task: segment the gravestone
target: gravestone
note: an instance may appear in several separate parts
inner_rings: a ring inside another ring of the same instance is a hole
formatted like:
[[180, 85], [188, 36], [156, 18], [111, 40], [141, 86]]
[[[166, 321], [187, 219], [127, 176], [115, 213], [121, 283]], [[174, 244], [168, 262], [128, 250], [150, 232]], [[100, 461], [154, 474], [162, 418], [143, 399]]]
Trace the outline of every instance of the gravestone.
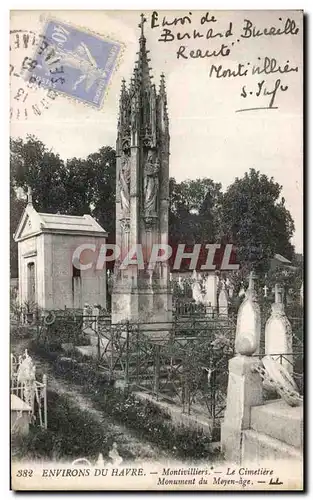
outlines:
[[216, 273], [209, 273], [205, 281], [205, 288], [204, 303], [207, 305], [211, 305], [214, 310], [216, 309], [217, 305], [217, 278], [215, 274]]
[[203, 303], [203, 296], [200, 283], [198, 282], [200, 281], [194, 281], [192, 284], [192, 297], [197, 304], [202, 303]]
[[282, 291], [277, 284], [275, 287], [275, 301], [272, 305], [272, 311], [270, 316], [266, 323], [265, 330], [265, 353], [272, 355], [273, 359], [278, 359], [291, 375], [293, 374], [293, 370], [292, 327], [285, 313], [284, 305], [282, 301]]
[[223, 280], [222, 285], [222, 287], [220, 291], [218, 299], [219, 311], [219, 316], [223, 316], [228, 317], [228, 299], [225, 282]]
[[251, 271], [249, 279], [249, 286], [246, 292], [245, 291], [245, 296], [239, 308], [238, 312], [236, 330], [236, 344], [239, 339], [241, 335], [249, 336], [253, 337], [253, 338], [256, 343], [255, 348], [255, 352], [258, 353], [260, 344], [261, 320], [261, 316], [260, 307], [257, 301], [257, 298], [255, 290], [255, 281], [256, 277], [253, 271]]
[[232, 283], [228, 277], [226, 280], [226, 282], [228, 293], [229, 298], [232, 299], [233, 297], [234, 291], [234, 287]]

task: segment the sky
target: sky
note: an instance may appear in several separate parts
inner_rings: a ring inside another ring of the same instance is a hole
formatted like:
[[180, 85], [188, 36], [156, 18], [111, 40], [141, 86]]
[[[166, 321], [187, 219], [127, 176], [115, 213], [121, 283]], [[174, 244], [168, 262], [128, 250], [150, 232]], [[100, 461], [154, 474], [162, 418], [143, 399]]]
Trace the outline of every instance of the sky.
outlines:
[[[222, 184], [224, 190], [238, 177], [242, 177], [249, 168], [256, 168], [283, 185], [282, 194], [294, 220], [296, 230], [292, 241], [297, 252], [303, 252], [303, 205], [302, 54], [302, 28], [300, 11], [213, 11], [208, 14], [200, 11], [160, 12], [152, 28], [152, 12], [148, 10], [145, 31], [154, 81], [158, 87], [161, 72], [165, 74], [167, 91], [171, 141], [170, 174], [178, 180], [208, 177]], [[111, 80], [102, 108], [97, 110], [68, 96], [58, 95], [54, 102], [48, 99], [50, 106], [37, 115], [32, 112], [32, 105], [38, 105], [46, 94], [46, 90], [32, 90], [27, 97], [21, 91], [21, 77], [15, 76], [26, 57], [32, 58], [34, 51], [31, 47], [16, 46], [16, 33], [11, 33], [11, 63], [14, 67], [11, 78], [11, 106], [12, 110], [11, 133], [12, 137], [24, 137], [28, 134], [34, 134], [63, 158], [84, 157], [105, 145], [115, 146], [119, 92], [122, 78], [130, 79], [138, 49], [140, 11], [60, 11], [56, 12], [16, 11], [11, 14], [11, 30], [21, 30], [25, 33], [43, 33], [45, 21], [49, 16], [81, 29], [123, 43], [125, 49]], [[269, 74], [255, 72], [253, 76], [251, 68], [256, 65], [263, 67], [266, 57], [277, 70]], [[217, 77], [225, 70], [237, 71], [240, 63], [243, 76]], [[167, 42], [161, 41], [164, 27], [170, 31], [169, 37], [175, 40]], [[252, 108], [268, 108], [277, 84], [277, 89], [271, 109], [246, 110]], [[202, 55], [216, 53], [208, 57], [192, 57], [198, 49]], [[263, 35], [265, 27], [269, 31], [273, 26], [272, 35]], [[183, 25], [174, 19], [186, 16]], [[194, 30], [204, 36], [193, 39]], [[162, 28], [163, 16], [168, 24]], [[184, 57], [177, 54], [181, 46]], [[249, 36], [254, 28], [255, 36]], [[25, 120], [25, 107], [28, 114]]]

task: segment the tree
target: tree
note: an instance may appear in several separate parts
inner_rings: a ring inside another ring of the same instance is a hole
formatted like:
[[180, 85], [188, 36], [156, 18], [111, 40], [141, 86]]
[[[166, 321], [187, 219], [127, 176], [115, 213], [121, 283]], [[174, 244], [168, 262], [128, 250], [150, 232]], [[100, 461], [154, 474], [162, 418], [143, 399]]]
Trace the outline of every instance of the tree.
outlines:
[[219, 210], [222, 197], [221, 188], [221, 184], [207, 178], [192, 180], [188, 180], [178, 183], [172, 177], [170, 180], [170, 201], [169, 224], [169, 234], [171, 242], [175, 244], [179, 243], [192, 244], [199, 243], [214, 242], [218, 233], [219, 221]]
[[269, 262], [275, 253], [279, 253], [289, 259], [293, 258], [294, 250], [290, 240], [294, 231], [294, 224], [290, 213], [284, 205], [284, 198], [280, 198], [282, 187], [272, 179], [251, 168], [241, 179], [237, 178], [233, 184], [229, 186], [223, 197], [221, 216], [221, 236], [225, 242], [233, 243], [237, 249], [237, 260], [245, 270], [245, 275], [252, 268], [263, 275], [269, 268]]
[[32, 188], [34, 206], [44, 213], [49, 212], [54, 213], [58, 211], [62, 212], [65, 208], [66, 204], [66, 191], [64, 185], [64, 178], [66, 174], [64, 163], [59, 156], [50, 150], [39, 140], [33, 136], [28, 135], [26, 141], [19, 138], [10, 140], [10, 153], [11, 181], [14, 188], [21, 187], [26, 193], [28, 185]]
[[26, 204], [25, 201], [18, 199], [14, 188], [11, 182], [10, 187], [10, 274], [12, 278], [18, 277], [18, 254], [17, 243], [13, 240], [13, 235], [16, 229]]
[[86, 159], [79, 159], [75, 158], [71, 159], [66, 162], [66, 173], [63, 183], [66, 193], [66, 201], [64, 213], [80, 215], [91, 214], [108, 233], [111, 241], [114, 241], [115, 233], [115, 194], [116, 163], [115, 150], [110, 147], [102, 147], [98, 152], [90, 154]]
[[90, 154], [87, 158], [86, 162], [90, 173], [92, 172], [92, 207], [91, 214], [109, 234], [109, 241], [114, 242], [115, 240], [115, 211], [116, 189], [116, 154], [114, 149], [110, 147], [102, 147], [98, 152]]

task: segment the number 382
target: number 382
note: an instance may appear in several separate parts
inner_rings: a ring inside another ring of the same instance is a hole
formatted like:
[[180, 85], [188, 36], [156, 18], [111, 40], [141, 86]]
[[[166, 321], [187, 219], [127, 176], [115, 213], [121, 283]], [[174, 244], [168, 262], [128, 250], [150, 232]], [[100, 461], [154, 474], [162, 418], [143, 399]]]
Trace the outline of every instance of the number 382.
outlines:
[[33, 473], [33, 470], [29, 469], [20, 469], [22, 470], [18, 470], [16, 476], [19, 477], [32, 477]]

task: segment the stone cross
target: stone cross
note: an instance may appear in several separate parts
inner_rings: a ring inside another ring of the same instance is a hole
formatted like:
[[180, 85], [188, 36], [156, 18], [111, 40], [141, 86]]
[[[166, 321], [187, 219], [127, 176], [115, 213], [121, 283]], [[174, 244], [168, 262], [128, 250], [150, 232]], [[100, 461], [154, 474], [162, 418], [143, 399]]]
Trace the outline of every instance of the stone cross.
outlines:
[[275, 284], [275, 303], [282, 303], [283, 301], [283, 291], [281, 287], [280, 288], [278, 284]]
[[267, 297], [267, 293], [269, 289], [268, 288], [266, 284], [265, 285], [263, 288], [264, 293], [264, 297]]
[[28, 205], [32, 205], [32, 189], [29, 185], [28, 187], [27, 196], [27, 203]]
[[143, 12], [140, 17], [141, 17], [141, 21], [138, 26], [140, 29], [141, 27], [141, 37], [144, 37], [144, 24], [147, 20], [144, 15]]

